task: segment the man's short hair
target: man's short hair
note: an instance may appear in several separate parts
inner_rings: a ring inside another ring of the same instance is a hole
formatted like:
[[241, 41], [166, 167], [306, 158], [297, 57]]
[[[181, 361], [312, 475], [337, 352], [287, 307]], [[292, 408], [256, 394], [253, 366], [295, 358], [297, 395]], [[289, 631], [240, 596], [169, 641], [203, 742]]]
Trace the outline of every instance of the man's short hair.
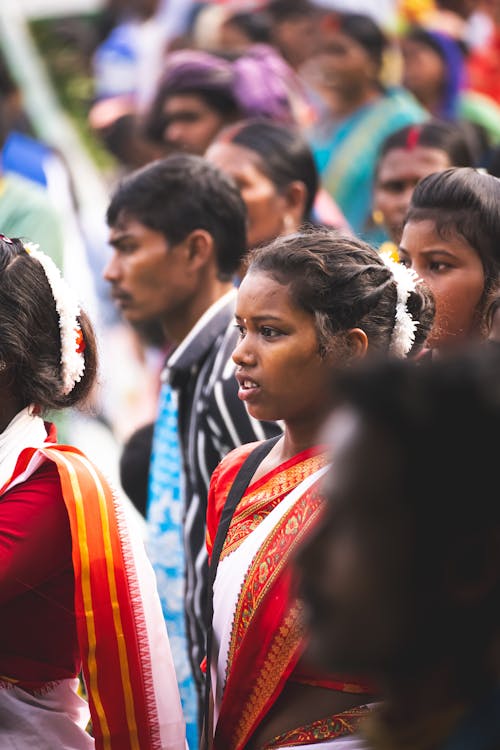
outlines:
[[122, 214], [132, 217], [149, 228], [162, 233], [170, 245], [180, 244], [193, 230], [204, 229], [212, 236], [215, 247], [219, 277], [224, 280], [230, 280], [238, 269], [246, 249], [246, 208], [239, 191], [232, 179], [202, 157], [188, 154], [176, 154], [151, 163], [127, 175], [119, 184], [111, 198], [106, 217], [109, 226], [114, 226]]

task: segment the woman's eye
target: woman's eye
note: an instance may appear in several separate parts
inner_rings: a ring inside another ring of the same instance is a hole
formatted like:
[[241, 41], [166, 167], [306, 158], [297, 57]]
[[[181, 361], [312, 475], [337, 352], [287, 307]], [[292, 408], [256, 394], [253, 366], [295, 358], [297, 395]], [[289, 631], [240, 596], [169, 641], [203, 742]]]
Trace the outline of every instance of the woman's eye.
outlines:
[[430, 271], [439, 272], [446, 270], [451, 267], [448, 264], [441, 261], [434, 261], [429, 264]]
[[245, 334], [245, 328], [241, 324], [235, 323], [235, 327], [237, 330], [240, 338], [242, 338]]
[[275, 329], [267, 326], [262, 326], [261, 331], [262, 335], [267, 338], [272, 338], [278, 336], [279, 336], [279, 332]]

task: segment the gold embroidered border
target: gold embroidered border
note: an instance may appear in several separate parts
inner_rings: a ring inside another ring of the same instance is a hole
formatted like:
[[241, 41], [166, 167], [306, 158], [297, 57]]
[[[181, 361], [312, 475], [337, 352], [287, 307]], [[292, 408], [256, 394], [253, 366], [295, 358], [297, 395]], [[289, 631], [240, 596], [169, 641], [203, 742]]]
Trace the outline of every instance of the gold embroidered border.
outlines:
[[319, 454], [308, 458], [270, 478], [270, 480], [253, 492], [245, 494], [240, 502], [228, 532], [221, 555], [221, 560], [237, 548], [241, 543], [281, 501], [283, 497], [291, 491], [302, 481], [324, 465], [326, 458], [325, 454]]
[[311, 723], [305, 726], [291, 730], [278, 736], [265, 746], [264, 750], [275, 750], [291, 746], [305, 746], [322, 741], [331, 740], [353, 733], [357, 730], [360, 724], [370, 713], [370, 709], [364, 705]]
[[291, 609], [274, 638], [265, 663], [262, 670], [255, 680], [250, 694], [244, 705], [240, 718], [234, 730], [235, 747], [243, 746], [252, 730], [255, 719], [260, 713], [268, 697], [276, 687], [289, 661], [289, 654], [295, 650], [303, 638], [303, 630], [299, 615], [299, 606], [297, 602]]
[[318, 487], [313, 485], [297, 500], [267, 537], [256, 554], [249, 568], [248, 574], [242, 585], [234, 615], [230, 646], [228, 652], [228, 665], [231, 664], [250, 624], [254, 613], [260, 605], [276, 579], [288, 563], [291, 548], [305, 531], [308, 523], [318, 510], [320, 506], [322, 498]]

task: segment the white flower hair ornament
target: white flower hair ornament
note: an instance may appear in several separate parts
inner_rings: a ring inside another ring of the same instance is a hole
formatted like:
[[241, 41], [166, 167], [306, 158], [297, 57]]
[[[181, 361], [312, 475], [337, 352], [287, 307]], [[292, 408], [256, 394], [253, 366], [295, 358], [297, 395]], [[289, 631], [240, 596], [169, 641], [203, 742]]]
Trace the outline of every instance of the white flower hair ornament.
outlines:
[[419, 322], [414, 320], [407, 308], [407, 304], [410, 293], [415, 291], [419, 278], [414, 270], [407, 267], [396, 261], [387, 252], [381, 252], [380, 255], [386, 266], [390, 269], [396, 283], [397, 291], [397, 300], [395, 318], [395, 324], [392, 332], [390, 348], [391, 353], [400, 358], [405, 358], [413, 346], [415, 339], [415, 332]]
[[84, 357], [85, 343], [79, 322], [80, 308], [72, 291], [66, 282], [62, 277], [59, 269], [50, 257], [38, 249], [38, 245], [31, 243], [24, 243], [24, 247], [27, 253], [38, 261], [42, 266], [51, 289], [59, 319], [61, 343], [61, 371], [64, 395], [68, 395], [73, 389], [76, 383], [80, 381], [85, 369], [85, 361]]

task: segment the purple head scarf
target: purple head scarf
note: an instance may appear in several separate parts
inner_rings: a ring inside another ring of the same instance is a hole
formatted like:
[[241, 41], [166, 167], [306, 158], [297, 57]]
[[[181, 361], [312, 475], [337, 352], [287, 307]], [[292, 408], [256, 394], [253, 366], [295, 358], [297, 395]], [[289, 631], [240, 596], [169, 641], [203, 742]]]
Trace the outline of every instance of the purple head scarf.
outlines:
[[170, 94], [196, 90], [206, 90], [217, 91], [232, 96], [234, 87], [234, 75], [232, 67], [232, 63], [219, 56], [198, 50], [188, 49], [184, 49], [170, 53], [167, 57], [160, 79], [159, 88]]
[[233, 62], [233, 68], [235, 75], [235, 94], [247, 117], [268, 117], [274, 121], [291, 124], [301, 120], [303, 111], [307, 110], [308, 104], [304, 88], [295, 72], [274, 48], [266, 44], [256, 44], [251, 47], [240, 57]]
[[152, 112], [159, 113], [166, 98], [172, 94], [214, 92], [228, 100], [234, 100], [235, 109], [240, 111], [242, 117], [267, 117], [277, 122], [294, 123], [301, 119], [309, 107], [305, 91], [295, 72], [274, 48], [266, 44], [255, 44], [239, 57], [232, 61], [204, 51], [188, 49], [173, 52], [168, 55], [161, 75]]

